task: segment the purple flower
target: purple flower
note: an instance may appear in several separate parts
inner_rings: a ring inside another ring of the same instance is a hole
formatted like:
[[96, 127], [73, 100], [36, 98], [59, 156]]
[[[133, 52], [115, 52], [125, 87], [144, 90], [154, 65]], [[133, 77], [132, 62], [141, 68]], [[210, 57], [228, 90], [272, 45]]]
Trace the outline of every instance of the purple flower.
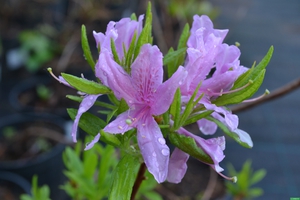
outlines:
[[[198, 92], [198, 96], [203, 95], [202, 99], [198, 102], [201, 104], [208, 110], [213, 110], [214, 112], [211, 116], [222, 122], [232, 131], [238, 134], [241, 133], [237, 128], [238, 124], [238, 117], [224, 107], [219, 107], [211, 103], [211, 101], [229, 91], [238, 77], [243, 73], [247, 71], [247, 68], [241, 66], [239, 61], [240, 51], [236, 46], [224, 44], [222, 43], [228, 31], [229, 30], [222, 30], [214, 29], [211, 20], [206, 16], [200, 16], [195, 15], [190, 36], [187, 43], [188, 48], [187, 53], [187, 58], [185, 67], [188, 72], [188, 75], [181, 86], [182, 97], [183, 103], [186, 103], [197, 87], [200, 82], [201, 86]], [[217, 129], [217, 125], [215, 123], [205, 119], [198, 120], [199, 129], [205, 134], [214, 134]], [[252, 141], [248, 141], [248, 145], [252, 143]]]
[[107, 26], [107, 28], [105, 34], [104, 34], [100, 32], [98, 33], [94, 31], [93, 32], [94, 37], [96, 41], [96, 47], [100, 47], [101, 51], [103, 49], [107, 49], [111, 52], [111, 39], [113, 39], [115, 43], [117, 52], [120, 60], [122, 60], [124, 56], [124, 47], [127, 51], [132, 40], [135, 33], [136, 33], [137, 38], [139, 36], [141, 32], [143, 27], [142, 28], [143, 23], [142, 23], [144, 16], [143, 15], [139, 16], [138, 21], [132, 20], [129, 18], [122, 18], [120, 21], [116, 22], [111, 21]]
[[[72, 128], [71, 134], [74, 142], [77, 142], [77, 132], [79, 121], [83, 113], [84, 113], [91, 108], [97, 99], [101, 94], [91, 95], [87, 95], [89, 94], [82, 93], [83, 97], [83, 99], [79, 106], [76, 116], [73, 123]], [[88, 150], [93, 147], [95, 143], [99, 141], [100, 137], [100, 133], [98, 133], [91, 142], [87, 144], [84, 150]], [[74, 88], [61, 76], [60, 76], [57, 78], [53, 75], [59, 82], [69, 87]]]
[[180, 66], [170, 79], [163, 83], [163, 71], [162, 54], [158, 48], [149, 44], [145, 44], [141, 49], [139, 54], [131, 66], [131, 75], [127, 74], [122, 67], [117, 64], [111, 57], [109, 51], [103, 50], [100, 55], [99, 60], [96, 66], [96, 76], [107, 86], [112, 89], [115, 95], [118, 99], [124, 98], [129, 106], [129, 110], [121, 114], [113, 121], [108, 124], [104, 129], [105, 132], [116, 134], [123, 133], [133, 128], [137, 128], [137, 138], [139, 147], [149, 172], [153, 174], [158, 183], [162, 183], [166, 178], [168, 173], [169, 155], [169, 149], [158, 125], [152, 116], [157, 116], [162, 114], [167, 111], [173, 99], [174, 94], [179, 85], [179, 83], [186, 75], [184, 68]]
[[[185, 129], [181, 127], [178, 131], [178, 133], [194, 139], [198, 147], [200, 148], [206, 153], [210, 156], [214, 164], [209, 164], [216, 172], [220, 173], [224, 169], [219, 166], [219, 163], [223, 160], [225, 156], [223, 152], [225, 149], [225, 138], [224, 136], [216, 138], [208, 139], [206, 140], [202, 138], [191, 133]], [[189, 157], [190, 156], [186, 153], [177, 148], [176, 147], [172, 154], [170, 160], [169, 168], [167, 180], [170, 182], [179, 183], [184, 176], [186, 171], [187, 167], [186, 163]]]

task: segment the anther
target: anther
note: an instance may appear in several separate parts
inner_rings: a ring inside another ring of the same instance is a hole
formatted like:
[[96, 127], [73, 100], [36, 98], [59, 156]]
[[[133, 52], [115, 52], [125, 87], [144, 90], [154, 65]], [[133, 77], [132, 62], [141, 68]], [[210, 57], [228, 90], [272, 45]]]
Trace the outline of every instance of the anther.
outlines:
[[266, 89], [264, 93], [265, 94], [262, 94], [261, 96], [251, 99], [245, 100], [241, 103], [248, 103], [257, 101], [261, 99], [267, 95], [270, 94], [270, 91]]

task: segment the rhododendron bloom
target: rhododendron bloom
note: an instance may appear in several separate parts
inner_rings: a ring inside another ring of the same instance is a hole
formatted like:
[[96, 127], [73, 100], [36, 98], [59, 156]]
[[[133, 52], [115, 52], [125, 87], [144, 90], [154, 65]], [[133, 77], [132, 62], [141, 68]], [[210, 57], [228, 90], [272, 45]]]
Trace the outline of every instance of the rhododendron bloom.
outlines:
[[[236, 80], [240, 75], [249, 69], [240, 65], [239, 57], [240, 55], [240, 50], [235, 46], [222, 43], [228, 31], [229, 30], [219, 30], [213, 28], [213, 24], [209, 18], [204, 15], [200, 17], [195, 14], [190, 36], [187, 43], [187, 58], [185, 67], [188, 72], [188, 75], [181, 86], [183, 103], [187, 103], [190, 97], [197, 87], [200, 82], [201, 84], [197, 96], [204, 95], [198, 103], [203, 105], [208, 110], [212, 110], [215, 112], [210, 115], [225, 124], [229, 130], [234, 132], [242, 138], [248, 133], [244, 132], [242, 136], [238, 134], [242, 133], [237, 129], [238, 125], [238, 117], [224, 107], [219, 107], [210, 102], [212, 101], [230, 90]], [[217, 129], [217, 125], [215, 123], [205, 119], [202, 119], [197, 122], [200, 130], [207, 135], [214, 134]], [[251, 139], [246, 141], [250, 147], [252, 143]]]
[[157, 182], [161, 183], [166, 179], [168, 171], [169, 157], [169, 149], [158, 125], [153, 116], [161, 115], [167, 111], [173, 99], [174, 93], [179, 86], [179, 82], [183, 79], [186, 73], [182, 66], [174, 73], [172, 77], [163, 83], [163, 71], [162, 54], [157, 47], [147, 44], [142, 46], [141, 51], [131, 66], [131, 74], [127, 74], [121, 66], [112, 59], [107, 50], [102, 51], [100, 55], [99, 60], [96, 66], [96, 75], [103, 83], [114, 91], [115, 96], [119, 99], [123, 98], [129, 106], [129, 110], [121, 114], [113, 121], [108, 124], [104, 129], [105, 132], [115, 134], [120, 133], [122, 134], [131, 129], [136, 128], [138, 144], [142, 155], [149, 172], [153, 174]]
[[117, 52], [120, 60], [122, 60], [124, 56], [124, 47], [127, 51], [129, 47], [133, 38], [134, 34], [136, 34], [136, 39], [139, 36], [142, 30], [143, 21], [144, 17], [142, 14], [140, 17], [139, 15], [138, 21], [132, 20], [129, 18], [123, 18], [119, 21], [117, 22], [111, 21], [107, 26], [107, 28], [105, 34], [104, 34], [100, 32], [98, 33], [94, 31], [93, 32], [94, 37], [96, 41], [96, 46], [101, 48], [101, 50], [106, 49], [110, 51], [111, 51], [111, 38], [115, 43]]

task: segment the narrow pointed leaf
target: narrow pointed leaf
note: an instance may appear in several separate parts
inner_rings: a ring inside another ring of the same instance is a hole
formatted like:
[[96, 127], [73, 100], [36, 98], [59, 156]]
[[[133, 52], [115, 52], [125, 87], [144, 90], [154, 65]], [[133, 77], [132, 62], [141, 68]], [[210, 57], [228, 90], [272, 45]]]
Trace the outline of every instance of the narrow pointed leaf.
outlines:
[[116, 49], [115, 42], [112, 37], [111, 39], [111, 48], [114, 60], [116, 62], [120, 65], [121, 65], [121, 61], [120, 60]]
[[87, 36], [86, 33], [86, 29], [84, 25], [82, 25], [81, 30], [81, 43], [84, 55], [84, 56], [86, 59], [88, 63], [91, 67], [94, 72], [95, 67], [95, 63], [92, 57], [92, 56], [88, 42]]
[[265, 69], [263, 69], [257, 76], [255, 80], [248, 86], [245, 88], [233, 93], [227, 94], [225, 94], [216, 99], [213, 103], [218, 106], [233, 104], [236, 104], [241, 102], [253, 96], [260, 87], [264, 79], [265, 71]]
[[181, 111], [181, 97], [180, 88], [178, 88], [175, 93], [173, 103], [171, 105], [170, 109], [170, 113], [174, 118], [174, 127], [179, 127], [179, 123]]
[[175, 133], [170, 133], [169, 136], [170, 142], [178, 148], [192, 156], [197, 159], [205, 163], [210, 164], [214, 164], [214, 163], [210, 156], [199, 147], [197, 145], [194, 139], [190, 137], [187, 137], [183, 135]]
[[123, 55], [126, 55], [125, 66], [127, 70], [126, 70], [129, 74], [131, 70], [130, 71], [130, 67], [134, 60], [133, 61], [134, 57], [134, 51], [136, 46], [136, 42], [137, 32], [135, 31], [133, 36], [132, 39], [132, 40], [128, 49], [127, 53]]
[[271, 46], [268, 51], [267, 53], [258, 65], [254, 67], [254, 66], [249, 70], [245, 73], [243, 74], [236, 80], [234, 85], [232, 89], [236, 89], [241, 87], [248, 83], [250, 79], [251, 80], [254, 80], [261, 72], [261, 71], [265, 70], [265, 69], [270, 61], [274, 50], [273, 46]]
[[179, 49], [183, 48], [187, 46], [187, 42], [190, 35], [190, 28], [188, 23], [187, 22], [183, 29], [181, 36], [180, 36], [178, 44], [177, 49]]
[[129, 200], [131, 196], [133, 186], [139, 169], [140, 164], [138, 158], [135, 157], [129, 154], [126, 154], [121, 160], [116, 167], [114, 171], [112, 184], [111, 189], [109, 196], [109, 200], [115, 200], [120, 199]]
[[88, 80], [81, 78], [68, 74], [62, 73], [63, 78], [72, 86], [78, 90], [85, 93], [90, 94], [106, 94], [111, 93], [111, 90], [107, 87], [101, 84], [97, 83], [93, 81]]
[[252, 185], [257, 183], [262, 180], [265, 176], [267, 172], [265, 169], [261, 169], [257, 171], [252, 175], [252, 176], [250, 180], [250, 183], [248, 184]]
[[[181, 56], [185, 54], [187, 48], [185, 47], [179, 49], [175, 51], [174, 52], [171, 48], [169, 51], [164, 57], [163, 62], [164, 65], [167, 65], [174, 61], [174, 59], [176, 59]], [[176, 69], [175, 69], [173, 73], [176, 71], [179, 66], [179, 64]]]
[[212, 113], [214, 111], [209, 111], [211, 110], [200, 113], [190, 115], [187, 119], [183, 125], [184, 126], [194, 123], [203, 118], [204, 118]]
[[151, 7], [151, 3], [149, 0], [148, 5], [146, 15], [145, 25], [138, 39], [134, 53], [134, 60], [138, 55], [142, 46], [147, 43], [152, 43], [152, 18]]
[[185, 109], [182, 114], [179, 122], [179, 126], [174, 126], [175, 130], [176, 130], [184, 124], [192, 112], [195, 106], [201, 98], [203, 95], [200, 96], [196, 101], [194, 100], [196, 96], [201, 85], [201, 83], [199, 83], [193, 94], [185, 107]]

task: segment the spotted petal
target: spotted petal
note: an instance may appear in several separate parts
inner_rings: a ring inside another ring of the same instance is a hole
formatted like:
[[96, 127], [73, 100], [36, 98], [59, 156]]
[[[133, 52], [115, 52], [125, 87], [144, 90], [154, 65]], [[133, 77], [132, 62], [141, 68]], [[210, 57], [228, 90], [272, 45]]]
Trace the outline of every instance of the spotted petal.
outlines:
[[149, 171], [154, 177], [159, 184], [166, 180], [168, 172], [169, 157], [170, 151], [162, 134], [160, 129], [155, 121], [151, 115], [143, 117], [142, 123], [139, 123], [137, 127], [137, 132], [138, 144], [140, 148], [145, 163]]

